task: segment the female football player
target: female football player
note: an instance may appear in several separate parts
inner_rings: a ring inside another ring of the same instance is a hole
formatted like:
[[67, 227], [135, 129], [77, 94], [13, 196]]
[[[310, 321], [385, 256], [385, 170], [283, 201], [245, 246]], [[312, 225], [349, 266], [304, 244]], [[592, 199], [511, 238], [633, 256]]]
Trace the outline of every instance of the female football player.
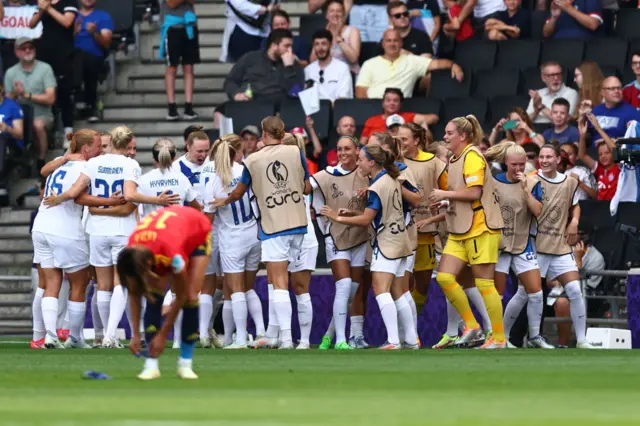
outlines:
[[[346, 338], [346, 324], [348, 304], [355, 296], [363, 277], [366, 249], [366, 244], [369, 238], [366, 227], [348, 226], [329, 221], [318, 214], [317, 218], [320, 228], [325, 236], [325, 249], [326, 257], [336, 283], [336, 291], [333, 306], [333, 315], [330, 325], [321, 342], [319, 349], [328, 349], [335, 334], [336, 338], [335, 348], [339, 350], [349, 347], [367, 348], [362, 331], [364, 316], [356, 315], [351, 317], [352, 328], [356, 325], [355, 335], [351, 337], [348, 345]], [[312, 176], [310, 181], [314, 191], [313, 196], [314, 210], [319, 213], [325, 204], [335, 211], [343, 209], [352, 210], [360, 214], [364, 211], [366, 199], [361, 196], [369, 185], [369, 179], [357, 171], [359, 143], [350, 136], [341, 136], [337, 143], [337, 150], [340, 163], [335, 167], [330, 166]]]
[[585, 349], [594, 348], [586, 339], [586, 310], [580, 284], [580, 277], [571, 246], [578, 242], [578, 226], [580, 215], [579, 197], [576, 191], [578, 184], [577, 180], [557, 171], [561, 159], [559, 146], [546, 144], [541, 147], [539, 158], [540, 168], [538, 175], [544, 197], [542, 210], [539, 216], [535, 244], [537, 250], [541, 276], [546, 277], [549, 281], [558, 280], [563, 287], [570, 304], [570, 313], [575, 329], [578, 348]]
[[509, 302], [505, 310], [504, 317], [505, 336], [508, 342], [510, 329], [526, 303], [529, 326], [528, 346], [549, 349], [554, 347], [548, 344], [540, 334], [540, 324], [543, 308], [543, 295], [535, 245], [531, 235], [535, 234], [535, 218], [539, 217], [542, 210], [542, 188], [537, 178], [533, 176], [526, 177], [524, 170], [527, 160], [526, 153], [522, 147], [511, 141], [505, 141], [490, 148], [485, 155], [486, 160], [506, 165], [507, 172], [496, 175], [496, 195], [500, 205], [504, 223], [502, 234], [501, 250], [496, 267], [495, 280], [497, 288], [504, 289], [510, 269], [514, 271], [520, 283], [516, 294]]
[[[138, 356], [141, 350], [141, 338], [139, 328], [141, 305], [141, 296], [146, 296], [147, 302], [144, 319], [146, 340], [150, 344], [143, 371], [137, 377], [141, 380], [150, 380], [159, 378], [158, 357], [164, 350], [168, 333], [174, 323], [179, 311], [183, 309], [182, 337], [177, 372], [181, 379], [198, 379], [197, 375], [193, 372], [192, 361], [195, 344], [198, 339], [198, 295], [202, 286], [210, 249], [210, 237], [211, 225], [209, 219], [197, 210], [190, 207], [174, 206], [154, 211], [143, 219], [129, 238], [127, 247], [121, 251], [118, 257], [117, 269], [121, 284], [131, 293], [129, 299], [134, 324], [130, 346], [131, 352]], [[162, 303], [169, 281], [176, 296], [162, 325]]]
[[447, 178], [449, 190], [434, 189], [429, 196], [430, 203], [437, 203], [446, 199], [450, 201], [446, 214], [447, 227], [449, 235], [438, 269], [436, 278], [447, 298], [457, 310], [465, 322], [466, 327], [458, 343], [466, 344], [478, 339], [482, 331], [471, 310], [467, 296], [457, 281], [457, 277], [466, 265], [470, 263], [476, 286], [484, 300], [492, 326], [493, 334], [482, 347], [487, 349], [506, 347], [502, 319], [502, 303], [494, 285], [494, 271], [498, 256], [498, 252], [503, 224], [500, 208], [495, 196], [494, 183], [488, 164], [477, 147], [483, 137], [482, 128], [473, 115], [453, 119], [446, 125], [444, 138], [448, 149], [454, 154], [450, 159]]

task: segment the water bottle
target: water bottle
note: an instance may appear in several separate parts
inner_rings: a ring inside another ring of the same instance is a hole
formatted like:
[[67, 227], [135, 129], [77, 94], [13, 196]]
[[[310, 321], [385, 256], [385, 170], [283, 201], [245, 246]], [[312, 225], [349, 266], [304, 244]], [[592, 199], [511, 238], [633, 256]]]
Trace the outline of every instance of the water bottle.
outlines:
[[244, 93], [250, 99], [254, 98], [253, 97], [253, 91], [252, 91], [250, 83], [247, 86], [247, 88]]

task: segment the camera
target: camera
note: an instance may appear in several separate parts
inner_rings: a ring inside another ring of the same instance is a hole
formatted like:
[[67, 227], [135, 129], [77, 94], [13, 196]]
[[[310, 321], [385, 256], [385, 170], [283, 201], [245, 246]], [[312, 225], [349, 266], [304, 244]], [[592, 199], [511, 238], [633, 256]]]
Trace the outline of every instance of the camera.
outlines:
[[623, 162], [627, 165], [632, 166], [636, 166], [640, 165], [640, 138], [629, 138], [625, 139], [618, 139], [616, 142], [617, 145], [627, 145], [624, 147], [619, 147], [614, 150], [613, 154], [614, 162]]

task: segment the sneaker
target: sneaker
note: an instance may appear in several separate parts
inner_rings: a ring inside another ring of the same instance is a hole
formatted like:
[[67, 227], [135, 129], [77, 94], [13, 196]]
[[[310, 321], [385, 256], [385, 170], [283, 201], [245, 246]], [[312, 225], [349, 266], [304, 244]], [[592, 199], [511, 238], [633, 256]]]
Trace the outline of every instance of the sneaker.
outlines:
[[177, 369], [177, 375], [180, 379], [187, 380], [193, 380], [198, 379], [198, 376], [193, 372], [192, 367], [188, 366], [179, 366]]
[[296, 348], [296, 350], [309, 350], [310, 348], [310, 344], [307, 342], [300, 342]]
[[262, 337], [254, 341], [254, 343], [253, 347], [256, 348], [261, 348], [274, 349], [278, 347], [278, 339], [276, 338]]
[[465, 328], [462, 335], [455, 344], [455, 346], [460, 347], [471, 347], [476, 346], [485, 342], [485, 338], [482, 329], [479, 327], [473, 329], [466, 327]]
[[174, 340], [172, 345], [172, 349], [180, 349], [180, 341]]
[[581, 349], [595, 349], [597, 348], [590, 343], [585, 340], [582, 341], [577, 343], [576, 348]]
[[518, 349], [520, 348], [515, 345], [513, 345], [507, 338], [506, 342], [507, 348], [512, 349]]
[[386, 342], [386, 343], [382, 345], [377, 349], [382, 350], [399, 350], [402, 348], [400, 344], [392, 344], [388, 342]]
[[539, 335], [527, 341], [527, 348], [553, 349], [555, 349], [555, 347], [547, 342], [541, 335]]
[[568, 346], [564, 345], [557, 345], [556, 348], [559, 349], [568, 349]]
[[370, 345], [365, 341], [364, 336], [358, 336], [356, 337], [351, 337], [349, 340], [349, 344], [352, 348], [357, 349], [365, 349], [369, 348]]
[[233, 344], [226, 346], [222, 349], [229, 350], [235, 350], [248, 349], [248, 347], [245, 343], [244, 345], [242, 344], [233, 343]]
[[58, 329], [57, 332], [58, 339], [63, 342], [66, 341], [69, 336], [70, 332], [70, 330], [66, 329]]
[[459, 336], [452, 337], [448, 335], [445, 333], [441, 339], [438, 343], [432, 346], [433, 349], [442, 349], [456, 345], [456, 343], [459, 339]]
[[69, 338], [65, 341], [64, 346], [66, 348], [86, 349], [90, 349], [92, 345], [88, 345], [84, 340], [79, 340], [71, 336], [69, 336]]
[[168, 113], [166, 117], [167, 122], [168, 121], [176, 121], [180, 119], [179, 115], [178, 114], [177, 105], [174, 103], [168, 105]]
[[294, 346], [292, 341], [287, 341], [289, 342], [282, 342], [278, 348], [280, 350], [287, 350], [294, 349]]
[[52, 337], [48, 334], [47, 334], [44, 340], [44, 345], [46, 349], [63, 349], [65, 348], [64, 344], [60, 341], [58, 337]]
[[420, 344], [418, 343], [414, 344], [410, 344], [405, 342], [405, 343], [402, 344], [402, 349], [417, 350], [421, 349], [420, 348]]
[[201, 348], [211, 348], [212, 346], [211, 339], [208, 337], [200, 337], [200, 344]]
[[331, 342], [332, 338], [329, 336], [325, 336], [327, 335], [323, 336], [321, 343], [318, 348], [318, 349], [323, 350], [327, 350], [331, 348]]
[[150, 380], [159, 379], [161, 376], [159, 369], [155, 368], [145, 368], [141, 373], [137, 375], [137, 379], [140, 380], [146, 381]]
[[45, 349], [45, 340], [43, 337], [42, 339], [36, 340], [31, 340], [30, 344], [30, 348], [33, 349]]
[[97, 112], [94, 110], [90, 110], [87, 117], [87, 121], [90, 123], [96, 123], [100, 121], [100, 117], [99, 119]]
[[189, 103], [187, 103], [184, 110], [183, 119], [188, 120], [195, 120], [199, 118], [198, 114], [193, 110], [193, 105]]
[[478, 349], [502, 349], [506, 348], [506, 341], [504, 342], [498, 342], [492, 339], [487, 339], [485, 343], [482, 345], [478, 347], [475, 348]]
[[211, 328], [210, 330], [209, 328], [209, 336], [211, 340], [211, 344], [216, 348], [223, 348], [224, 346], [223, 342], [218, 335], [215, 330]]
[[345, 341], [344, 341], [335, 345], [334, 348], [336, 350], [355, 350]]
[[106, 337], [103, 339], [102, 346], [103, 348], [124, 349], [124, 345], [121, 344], [117, 339], [113, 339]]

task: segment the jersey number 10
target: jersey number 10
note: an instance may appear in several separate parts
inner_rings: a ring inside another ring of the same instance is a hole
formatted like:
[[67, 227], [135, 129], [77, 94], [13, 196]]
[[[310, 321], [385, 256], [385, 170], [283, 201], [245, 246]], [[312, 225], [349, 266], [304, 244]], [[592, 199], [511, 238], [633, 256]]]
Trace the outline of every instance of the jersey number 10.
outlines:
[[[248, 194], [245, 193], [241, 199], [229, 205], [232, 206], [231, 207], [235, 225], [239, 225], [241, 223], [245, 223], [251, 220], [253, 216], [250, 205], [249, 204], [250, 202]], [[238, 215], [238, 208], [240, 211], [241, 216]]]

